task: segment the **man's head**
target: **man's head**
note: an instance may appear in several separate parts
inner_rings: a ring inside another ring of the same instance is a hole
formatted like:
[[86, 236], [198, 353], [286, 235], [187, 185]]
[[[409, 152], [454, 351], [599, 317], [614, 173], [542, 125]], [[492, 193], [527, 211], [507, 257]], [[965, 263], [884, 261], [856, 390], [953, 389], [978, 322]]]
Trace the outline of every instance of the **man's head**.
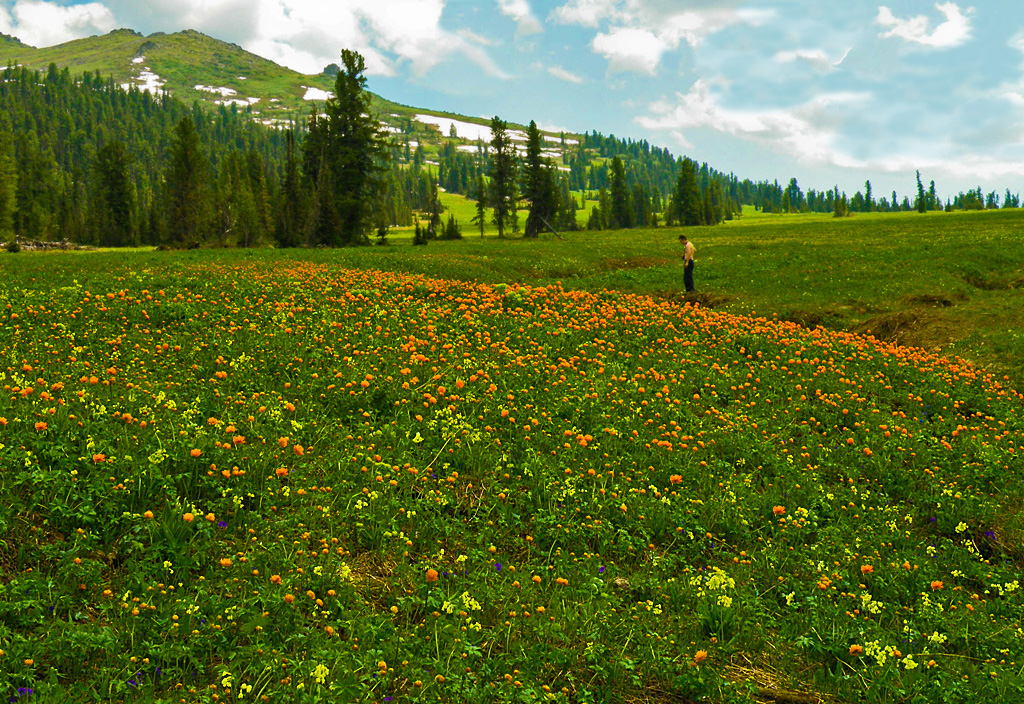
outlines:
[[687, 238], [685, 235], [681, 234], [679, 236], [679, 241], [684, 244], [688, 243], [687, 242]]

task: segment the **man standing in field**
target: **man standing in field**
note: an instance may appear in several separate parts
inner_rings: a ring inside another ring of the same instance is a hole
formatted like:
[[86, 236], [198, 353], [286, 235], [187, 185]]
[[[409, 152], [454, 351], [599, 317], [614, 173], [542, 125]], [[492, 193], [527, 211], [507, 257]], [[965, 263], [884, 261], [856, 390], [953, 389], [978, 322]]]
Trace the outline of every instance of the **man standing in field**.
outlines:
[[694, 282], [693, 278], [694, 262], [694, 257], [696, 250], [693, 244], [689, 242], [686, 236], [681, 234], [679, 237], [680, 244], [684, 245], [684, 280], [685, 288], [687, 293], [694, 291]]

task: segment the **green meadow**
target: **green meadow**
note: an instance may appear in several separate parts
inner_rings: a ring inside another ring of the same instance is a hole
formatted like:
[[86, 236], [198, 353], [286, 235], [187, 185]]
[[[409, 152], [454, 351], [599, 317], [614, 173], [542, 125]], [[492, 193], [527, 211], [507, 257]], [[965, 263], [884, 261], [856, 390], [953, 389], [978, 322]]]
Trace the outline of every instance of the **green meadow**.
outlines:
[[27, 252], [0, 255], [0, 697], [17, 702], [873, 702], [1013, 702], [1024, 697], [1024, 598], [1019, 579], [1024, 561], [1024, 412], [1021, 284], [1024, 278], [1021, 211], [833, 218], [753, 214], [723, 226], [686, 230], [697, 248], [696, 294], [683, 295], [678, 229], [566, 233], [530, 241], [473, 235], [466, 203], [449, 199], [467, 237], [416, 248], [402, 231], [386, 246], [339, 250], [247, 250]]

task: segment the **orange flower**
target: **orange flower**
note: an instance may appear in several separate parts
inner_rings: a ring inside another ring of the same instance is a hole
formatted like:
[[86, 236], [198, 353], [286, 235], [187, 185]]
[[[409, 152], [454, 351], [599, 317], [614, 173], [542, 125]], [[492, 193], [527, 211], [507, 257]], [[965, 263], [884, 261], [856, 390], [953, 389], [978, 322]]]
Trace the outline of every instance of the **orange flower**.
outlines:
[[209, 522], [214, 522], [216, 519], [215, 514], [211, 512], [205, 515], [205, 519]]
[[193, 448], [190, 452], [191, 457], [195, 457], [194, 458], [198, 457], [202, 454], [201, 450], [197, 448]]
[[875, 568], [871, 565], [862, 565], [860, 570], [863, 575], [872, 574]]
[[294, 453], [298, 456], [302, 456], [304, 453], [304, 447], [300, 445], [297, 444], [293, 446]]
[[432, 568], [427, 570], [426, 575], [426, 582], [433, 582], [437, 581], [438, 577], [438, 572]]
[[784, 506], [774, 506], [772, 510], [773, 510], [773, 515], [777, 516], [785, 514], [786, 510]]
[[191, 512], [186, 512], [183, 516], [183, 520], [190, 523], [194, 520], [194, 516]]
[[699, 666], [703, 661], [707, 659], [709, 653], [705, 650], [699, 650], [694, 654], [693, 665]]
[[294, 595], [290, 594], [286, 594], [283, 598], [284, 602], [289, 604], [293, 603], [295, 599]]
[[283, 477], [287, 476], [289, 472], [290, 471], [286, 468], [281, 467], [276, 470], [276, 476], [280, 478]]
[[229, 558], [221, 558], [219, 562], [222, 567], [230, 567], [232, 564], [232, 560]]
[[276, 574], [270, 577], [270, 579], [271, 583], [276, 584], [281, 584], [282, 580], [281, 576]]
[[36, 431], [40, 432], [45, 431], [48, 427], [48, 423], [41, 421], [35, 423], [34, 427]]
[[860, 645], [855, 644], [850, 646], [849, 651], [849, 655], [856, 657], [862, 655], [864, 648]]
[[287, 446], [289, 442], [289, 438], [287, 437], [280, 437], [278, 441], [278, 443], [281, 448], [285, 448]]
[[151, 520], [154, 518], [154, 514], [152, 511], [148, 510], [143, 514], [145, 518]]
[[930, 585], [932, 590], [935, 591], [943, 589], [944, 585], [943, 581], [936, 580], [932, 581]]
[[93, 455], [93, 459], [94, 463], [101, 463], [106, 461], [106, 455], [101, 453], [97, 453]]

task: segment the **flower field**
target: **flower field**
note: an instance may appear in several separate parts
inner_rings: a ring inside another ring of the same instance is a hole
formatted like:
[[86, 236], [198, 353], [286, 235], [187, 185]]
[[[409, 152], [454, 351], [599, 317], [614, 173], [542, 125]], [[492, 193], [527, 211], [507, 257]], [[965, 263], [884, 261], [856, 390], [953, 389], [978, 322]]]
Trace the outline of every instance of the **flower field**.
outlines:
[[[240, 253], [183, 262], [183, 253], [145, 260], [145, 268], [108, 255], [38, 255], [35, 267], [5, 261], [0, 287], [0, 697], [15, 701], [315, 702], [748, 701], [1019, 702], [1024, 697], [1024, 398], [1003, 380], [958, 360], [763, 318], [733, 316], [642, 296], [462, 282], [347, 268], [328, 260], [247, 259]], [[62, 262], [47, 279], [41, 257]]]

